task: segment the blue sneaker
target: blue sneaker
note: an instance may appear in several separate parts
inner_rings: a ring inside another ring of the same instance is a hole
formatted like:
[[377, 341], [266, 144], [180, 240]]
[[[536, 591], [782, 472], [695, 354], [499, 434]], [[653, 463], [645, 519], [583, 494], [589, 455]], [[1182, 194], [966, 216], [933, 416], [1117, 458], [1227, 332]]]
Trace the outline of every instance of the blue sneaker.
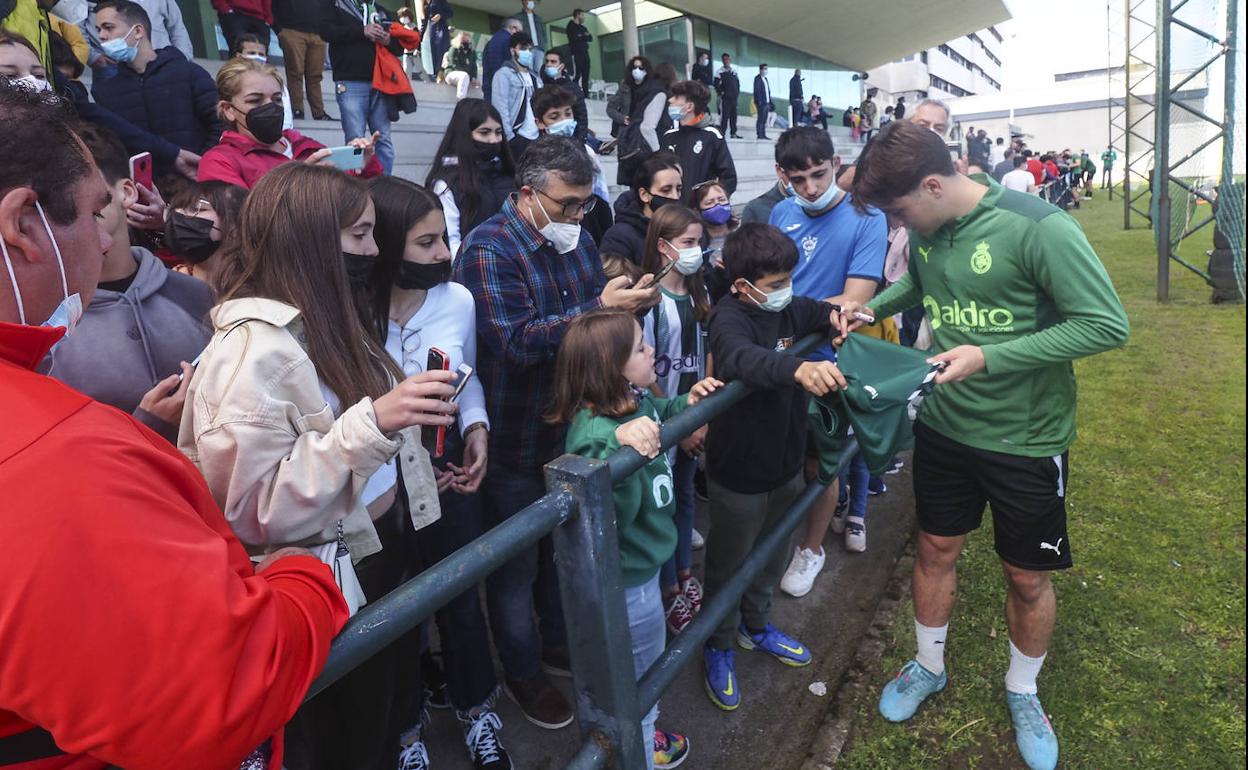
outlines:
[[945, 671], [938, 675], [927, 670], [914, 659], [903, 666], [894, 680], [884, 687], [880, 698], [879, 711], [884, 718], [892, 722], [902, 722], [911, 718], [926, 698], [944, 689], [947, 683], [947, 676]]
[[721, 709], [728, 711], [734, 710], [740, 705], [740, 694], [734, 668], [734, 652], [730, 650], [720, 650], [706, 645], [704, 649], [705, 683], [707, 693], [713, 703]]
[[1006, 691], [1007, 702], [1015, 729], [1017, 746], [1024, 761], [1031, 770], [1052, 770], [1056, 767], [1058, 759], [1058, 743], [1054, 732], [1037, 695], [1017, 693]]
[[781, 632], [769, 623], [760, 634], [751, 634], [743, 623], [739, 628], [737, 641], [739, 646], [747, 650], [759, 649], [772, 655], [786, 665], [796, 667], [807, 666], [811, 661], [810, 651], [799, 641]]

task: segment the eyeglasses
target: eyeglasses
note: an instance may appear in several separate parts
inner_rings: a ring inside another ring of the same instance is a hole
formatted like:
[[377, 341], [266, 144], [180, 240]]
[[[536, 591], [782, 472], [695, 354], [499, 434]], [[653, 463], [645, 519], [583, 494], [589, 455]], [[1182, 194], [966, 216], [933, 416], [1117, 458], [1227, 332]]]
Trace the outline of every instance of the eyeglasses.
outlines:
[[423, 372], [424, 364], [415, 357], [421, 346], [420, 329], [402, 329], [400, 339], [403, 361], [403, 370], [407, 375]]
[[706, 187], [715, 186], [723, 186], [718, 178], [712, 178], [694, 185], [691, 188], [691, 192], [695, 192]]
[[540, 194], [561, 207], [560, 214], [563, 218], [572, 218], [590, 213], [596, 206], [597, 198], [593, 196], [581, 201], [564, 202], [554, 198], [542, 190], [534, 188]]

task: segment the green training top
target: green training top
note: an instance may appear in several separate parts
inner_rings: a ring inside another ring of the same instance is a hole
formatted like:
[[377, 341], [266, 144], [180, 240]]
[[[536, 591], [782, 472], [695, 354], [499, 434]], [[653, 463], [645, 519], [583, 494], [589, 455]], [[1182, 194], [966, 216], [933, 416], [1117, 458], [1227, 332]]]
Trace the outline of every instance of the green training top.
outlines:
[[[615, 484], [612, 491], [615, 510], [620, 556], [621, 579], [626, 587], [636, 587], [649, 581], [675, 552], [677, 537], [674, 521], [675, 499], [672, 472], [667, 453], [662, 452], [638, 471]], [[606, 459], [621, 446], [615, 435], [616, 429], [626, 423], [644, 416], [661, 423], [687, 408], [688, 394], [671, 399], [658, 399], [646, 393], [635, 412], [620, 418], [595, 415], [587, 408], [580, 409], [569, 426], [565, 446], [567, 452], [589, 458]]]
[[1076, 388], [1072, 360], [1124, 345], [1128, 332], [1127, 316], [1103, 266], [1075, 219], [1034, 195], [1007, 190], [983, 174], [971, 179], [990, 188], [972, 212], [946, 224], [928, 237], [911, 230], [909, 272], [869, 304], [880, 318], [922, 304], [931, 323], [936, 350], [945, 351], [960, 345], [982, 346], [987, 369], [959, 383], [939, 385], [926, 401], [919, 419], [926, 425], [952, 439], [980, 449], [1030, 457], [1057, 456], [1065, 451], [1075, 439]]

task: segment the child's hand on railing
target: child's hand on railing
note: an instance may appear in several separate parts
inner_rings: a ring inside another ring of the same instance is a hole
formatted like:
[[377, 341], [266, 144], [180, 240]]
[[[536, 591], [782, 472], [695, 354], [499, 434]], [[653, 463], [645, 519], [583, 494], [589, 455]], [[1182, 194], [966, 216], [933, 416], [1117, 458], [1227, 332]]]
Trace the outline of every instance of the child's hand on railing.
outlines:
[[718, 379], [708, 377], [698, 382], [692, 387], [688, 396], [688, 405], [693, 406], [701, 400], [717, 390], [724, 387], [724, 383]]
[[660, 427], [655, 421], [648, 417], [640, 417], [618, 427], [615, 432], [616, 438], [620, 445], [631, 447], [644, 457], [652, 459], [657, 456], [661, 448]]

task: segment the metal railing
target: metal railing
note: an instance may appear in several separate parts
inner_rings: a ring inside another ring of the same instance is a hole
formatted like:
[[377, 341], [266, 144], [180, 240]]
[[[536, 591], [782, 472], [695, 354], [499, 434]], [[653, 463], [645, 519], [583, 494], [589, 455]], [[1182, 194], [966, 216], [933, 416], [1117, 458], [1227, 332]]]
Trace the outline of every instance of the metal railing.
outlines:
[[[621, 574], [611, 485], [642, 468], [649, 461], [627, 446], [603, 461], [565, 455], [546, 466], [547, 494], [437, 564], [360, 611], [334, 640], [326, 667], [308, 691], [308, 700], [431, 616], [434, 612], [552, 532], [576, 699], [577, 718], [585, 743], [566, 767], [577, 770], [609, 767], [632, 770], [646, 767], [639, 722], [688, 663], [695, 658], [720, 621], [738, 604], [743, 593], [777, 549], [782, 548], [825, 486], [812, 482], [725, 584], [710, 597], [697, 617], [669, 646], [639, 682], [635, 677]], [[738, 380], [663, 424], [661, 436], [664, 451], [744, 398], [752, 390]], [[803, 356], [827, 340], [817, 333], [802, 339], [788, 351]], [[857, 451], [852, 439], [842, 451], [840, 467]]]

